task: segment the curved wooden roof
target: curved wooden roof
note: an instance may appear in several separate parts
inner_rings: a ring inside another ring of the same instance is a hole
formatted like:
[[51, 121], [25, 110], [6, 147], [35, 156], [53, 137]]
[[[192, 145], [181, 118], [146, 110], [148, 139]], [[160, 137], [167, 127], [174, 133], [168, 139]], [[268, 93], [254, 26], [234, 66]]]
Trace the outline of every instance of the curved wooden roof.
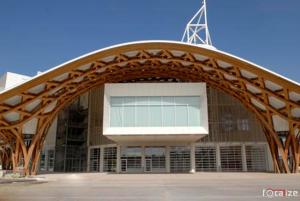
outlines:
[[[205, 46], [197, 46], [179, 42], [169, 41], [142, 41], [114, 46], [99, 50], [80, 57], [58, 66], [20, 85], [0, 93], [0, 139], [4, 140], [12, 136], [21, 139], [20, 134], [25, 133], [28, 126], [36, 125], [34, 129], [37, 136], [42, 136], [48, 128], [58, 111], [76, 97], [94, 87], [109, 82], [120, 82], [126, 80], [155, 77], [164, 78], [175, 78], [189, 82], [204, 82], [237, 98], [258, 117], [264, 127], [276, 141], [277, 146], [281, 146], [276, 133], [281, 129], [289, 131], [293, 136], [298, 134], [300, 130], [300, 84], [292, 81], [259, 66], [227, 53]], [[33, 144], [41, 138], [34, 137]], [[286, 161], [285, 166], [289, 166]]]
[[144, 78], [156, 76], [161, 77], [173, 77], [188, 81], [203, 81], [242, 99], [245, 104], [252, 107], [264, 117], [264, 121], [271, 121], [272, 118], [278, 118], [283, 121], [285, 120], [295, 128], [300, 126], [300, 87], [299, 83], [294, 82], [247, 61], [220, 51], [202, 46], [196, 46], [178, 42], [162, 41], [146, 41], [119, 45], [96, 51], [73, 60], [52, 69], [16, 87], [6, 91], [0, 94], [0, 129], [10, 128], [22, 125], [36, 117], [43, 116], [53, 112], [56, 107], [65, 103], [72, 97], [76, 96], [99, 84], [106, 82], [116, 82], [136, 78]]

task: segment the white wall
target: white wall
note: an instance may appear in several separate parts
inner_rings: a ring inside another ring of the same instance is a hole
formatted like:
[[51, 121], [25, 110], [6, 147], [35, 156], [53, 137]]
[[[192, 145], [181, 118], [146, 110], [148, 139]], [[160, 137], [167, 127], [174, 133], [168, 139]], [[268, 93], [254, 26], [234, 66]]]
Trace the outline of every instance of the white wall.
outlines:
[[6, 89], [8, 89], [20, 84], [30, 79], [31, 79], [31, 77], [24, 75], [8, 72], [4, 74], [0, 77], [0, 92]]
[[[104, 100], [103, 133], [105, 135], [144, 135], [177, 134], [181, 135], [184, 134], [208, 134], [208, 117], [207, 104], [206, 83], [124, 83], [122, 84], [105, 84]], [[193, 127], [110, 127], [110, 96], [200, 96], [201, 118], [201, 126]]]
[[58, 120], [57, 116], [52, 123], [48, 131], [47, 136], [46, 136], [44, 145], [47, 146], [52, 146], [54, 147], [56, 142], [57, 126], [57, 118]]

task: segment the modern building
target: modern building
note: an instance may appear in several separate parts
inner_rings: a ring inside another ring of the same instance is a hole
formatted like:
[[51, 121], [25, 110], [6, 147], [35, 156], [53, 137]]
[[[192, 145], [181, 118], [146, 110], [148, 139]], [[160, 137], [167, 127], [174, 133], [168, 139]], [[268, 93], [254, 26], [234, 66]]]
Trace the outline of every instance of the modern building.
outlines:
[[173, 79], [157, 79], [150, 80], [131, 80], [124, 83], [105, 84], [91, 90], [78, 98], [69, 106], [60, 112], [47, 137], [41, 157], [40, 170], [71, 172], [85, 171], [98, 172], [125, 172], [129, 173], [177, 172], [213, 171], [273, 171], [272, 161], [267, 142], [260, 124], [253, 114], [246, 109], [242, 104], [222, 91], [210, 87], [205, 83], [188, 83]]
[[[207, 26], [205, 3], [188, 24], [183, 38], [184, 42], [166, 41], [143, 41], [123, 44], [102, 49], [82, 56], [30, 78], [26, 76], [8, 74], [0, 79], [0, 118], [0, 140], [12, 146], [13, 158], [11, 162], [13, 168], [21, 166], [28, 172], [104, 172], [127, 173], [179, 173], [209, 171], [230, 171], [297, 172], [299, 168], [300, 94], [300, 84], [250, 62], [219, 50], [212, 46]], [[198, 35], [199, 29], [204, 31], [204, 36]], [[12, 87], [11, 82], [18, 84]]]

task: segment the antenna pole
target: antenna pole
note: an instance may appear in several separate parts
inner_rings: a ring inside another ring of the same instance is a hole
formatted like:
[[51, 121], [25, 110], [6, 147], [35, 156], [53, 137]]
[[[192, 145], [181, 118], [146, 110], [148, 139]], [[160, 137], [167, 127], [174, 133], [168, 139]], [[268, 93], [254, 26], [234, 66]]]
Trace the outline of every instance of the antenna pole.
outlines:
[[212, 44], [208, 28], [207, 17], [206, 6], [206, 2], [207, 1], [203, 0], [201, 8], [198, 11], [188, 23], [185, 30], [181, 42], [186, 42], [192, 44], [203, 44], [212, 46]]

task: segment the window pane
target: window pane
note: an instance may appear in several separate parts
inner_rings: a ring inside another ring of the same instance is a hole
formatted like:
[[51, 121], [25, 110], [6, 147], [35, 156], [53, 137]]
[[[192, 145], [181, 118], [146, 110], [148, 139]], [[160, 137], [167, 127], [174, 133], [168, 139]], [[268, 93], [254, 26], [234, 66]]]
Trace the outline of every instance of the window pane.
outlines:
[[123, 105], [126, 106], [136, 105], [135, 104], [135, 97], [124, 97]]
[[187, 99], [190, 97], [174, 97], [175, 104], [178, 105], [187, 105]]
[[200, 126], [200, 109], [197, 107], [193, 106], [189, 106], [189, 117], [188, 115], [189, 121], [189, 126]]
[[110, 119], [111, 117], [110, 122], [110, 126], [113, 127], [121, 127], [122, 125], [122, 117], [123, 109], [122, 107], [114, 106], [112, 106], [110, 112], [111, 110]]
[[200, 107], [200, 97], [198, 96], [192, 96], [188, 97], [185, 97], [185, 100], [186, 104], [190, 105], [194, 105], [195, 106]]
[[110, 103], [111, 101], [111, 106], [121, 106], [123, 103], [123, 97], [111, 97]]
[[135, 97], [135, 105], [148, 105], [148, 97]]
[[134, 127], [135, 125], [135, 106], [125, 106], [124, 109], [124, 118], [123, 123], [124, 121], [123, 126], [126, 127]]
[[167, 97], [162, 97], [162, 105], [174, 105], [174, 97], [170, 97], [166, 96]]
[[159, 107], [162, 103], [161, 97], [159, 96], [152, 96], [154, 97], [149, 97], [149, 105], [159, 105]]
[[163, 106], [163, 126], [166, 127], [174, 127], [175, 125], [175, 106]]
[[176, 126], [183, 126], [187, 127], [188, 125], [188, 110], [186, 105], [177, 105], [176, 108]]
[[138, 96], [136, 97], [111, 97], [111, 121], [110, 123], [112, 127], [122, 127], [120, 126], [129, 127], [174, 127], [178, 126], [179, 127], [200, 126], [200, 96], [187, 96], [183, 97], [177, 96], [168, 96], [164, 97], [156, 96], [152, 97], [142, 96]]
[[140, 105], [136, 106], [136, 126], [139, 127], [144, 127], [148, 126], [149, 118], [148, 119], [149, 114], [148, 110], [148, 106], [143, 105]]
[[149, 122], [149, 126], [156, 127], [161, 127], [162, 125], [162, 113], [161, 106], [150, 106], [149, 111], [149, 115], [150, 117]]

